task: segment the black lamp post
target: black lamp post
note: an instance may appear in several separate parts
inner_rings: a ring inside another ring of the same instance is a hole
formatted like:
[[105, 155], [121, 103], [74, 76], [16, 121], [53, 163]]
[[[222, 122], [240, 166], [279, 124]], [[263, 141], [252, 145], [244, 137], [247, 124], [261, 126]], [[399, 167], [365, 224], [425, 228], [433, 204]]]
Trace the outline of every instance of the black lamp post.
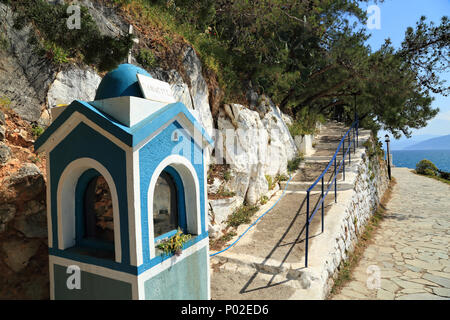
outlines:
[[386, 133], [385, 138], [385, 139], [387, 150], [387, 156], [388, 168], [388, 172], [389, 180], [391, 180], [391, 168], [390, 157], [389, 144], [390, 140], [388, 135]]

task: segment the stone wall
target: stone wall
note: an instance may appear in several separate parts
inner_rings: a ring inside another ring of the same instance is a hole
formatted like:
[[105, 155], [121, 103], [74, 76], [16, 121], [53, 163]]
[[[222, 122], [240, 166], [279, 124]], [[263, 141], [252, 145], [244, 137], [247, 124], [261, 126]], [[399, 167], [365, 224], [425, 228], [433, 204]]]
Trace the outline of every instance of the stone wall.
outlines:
[[340, 265], [348, 259], [350, 253], [354, 250], [358, 237], [362, 233], [370, 218], [377, 208], [384, 193], [388, 187], [389, 181], [387, 174], [387, 168], [384, 161], [364, 147], [374, 142], [370, 132], [361, 130], [360, 132], [359, 147], [352, 156], [352, 163], [350, 167], [346, 167], [346, 183], [353, 185], [353, 189], [338, 192], [338, 201], [326, 214], [324, 223], [325, 227], [324, 234], [310, 242], [308, 268], [301, 272], [304, 280], [306, 289], [302, 294], [307, 299], [325, 299], [331, 289], [338, 274]]

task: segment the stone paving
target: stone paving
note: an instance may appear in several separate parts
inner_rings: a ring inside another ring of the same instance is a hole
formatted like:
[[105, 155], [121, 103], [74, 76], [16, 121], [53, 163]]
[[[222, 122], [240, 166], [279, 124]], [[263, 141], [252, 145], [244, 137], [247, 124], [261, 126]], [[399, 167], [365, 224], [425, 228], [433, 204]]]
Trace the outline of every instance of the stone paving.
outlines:
[[450, 261], [449, 257], [450, 235], [450, 186], [436, 180], [414, 174], [408, 168], [393, 168], [392, 173], [397, 182], [394, 188], [393, 195], [387, 206], [385, 216], [374, 238], [374, 242], [365, 249], [362, 259], [352, 274], [353, 279], [343, 287], [340, 293], [331, 298], [338, 300], [357, 299], [408, 300], [443, 299], [450, 300]]

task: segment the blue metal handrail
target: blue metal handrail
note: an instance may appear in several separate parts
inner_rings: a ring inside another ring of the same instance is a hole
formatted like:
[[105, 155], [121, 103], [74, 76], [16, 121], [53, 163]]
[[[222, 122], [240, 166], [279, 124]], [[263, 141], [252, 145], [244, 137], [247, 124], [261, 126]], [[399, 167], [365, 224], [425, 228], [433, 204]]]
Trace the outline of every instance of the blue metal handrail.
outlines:
[[[343, 179], [345, 182], [345, 157], [349, 154], [349, 165], [351, 162], [351, 152], [349, 152], [353, 143], [355, 154], [358, 143], [358, 126], [359, 122], [357, 116], [356, 119], [342, 138], [333, 156], [326, 167], [321, 174], [311, 185], [307, 190], [306, 220], [305, 229], [306, 229], [305, 246], [305, 268], [308, 268], [308, 254], [309, 232], [309, 226], [314, 216], [320, 207], [321, 208], [322, 222], [322, 233], [324, 230], [324, 201], [330, 189], [334, 184], [335, 202], [337, 202], [337, 176], [343, 167]], [[309, 214], [310, 200], [310, 193], [315, 186], [320, 182], [321, 180], [321, 195], [320, 199], [316, 204], [311, 215]], [[334, 176], [331, 182], [329, 182], [326, 192], [324, 192], [324, 177], [327, 172], [334, 161]], [[339, 167], [337, 167], [337, 156], [342, 146], [342, 157]], [[348, 146], [345, 151], [345, 141], [346, 137], [348, 141]], [[353, 132], [353, 137], [351, 140], [351, 135]]]

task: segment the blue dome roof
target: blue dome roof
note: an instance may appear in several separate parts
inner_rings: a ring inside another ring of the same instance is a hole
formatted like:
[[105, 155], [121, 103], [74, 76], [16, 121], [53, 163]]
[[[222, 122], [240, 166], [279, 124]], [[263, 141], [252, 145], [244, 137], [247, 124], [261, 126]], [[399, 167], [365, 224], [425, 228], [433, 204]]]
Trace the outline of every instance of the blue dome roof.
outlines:
[[129, 64], [120, 64], [115, 70], [111, 71], [105, 75], [97, 89], [96, 93], [95, 100], [99, 100], [117, 97], [126, 96], [134, 96], [144, 98], [142, 93], [137, 79], [136, 74], [142, 74], [151, 77], [151, 75], [145, 70], [139, 67]]

